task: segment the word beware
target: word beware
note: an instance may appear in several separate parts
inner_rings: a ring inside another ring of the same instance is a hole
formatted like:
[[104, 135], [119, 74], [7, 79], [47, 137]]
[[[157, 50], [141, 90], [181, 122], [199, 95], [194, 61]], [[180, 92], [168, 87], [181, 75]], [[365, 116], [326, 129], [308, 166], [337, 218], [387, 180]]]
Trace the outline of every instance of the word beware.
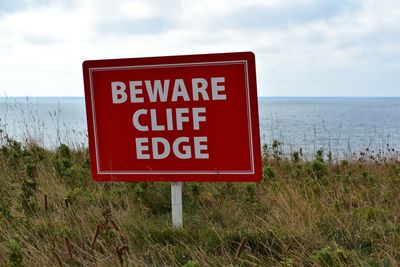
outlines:
[[[211, 77], [211, 92], [210, 96], [206, 89], [210, 90], [208, 79], [200, 78], [192, 78], [190, 84], [191, 97], [189, 96], [188, 87], [184, 80], [185, 79], [175, 79], [173, 82], [172, 94], [170, 88], [171, 80], [169, 79], [163, 80], [163, 85], [160, 80], [145, 80], [144, 82], [147, 94], [147, 99], [151, 102], [158, 102], [156, 101], [165, 102], [169, 101], [176, 102], [180, 97], [185, 101], [199, 101], [200, 97], [205, 101], [211, 100], [226, 100], [226, 93], [224, 95], [225, 87], [221, 84], [225, 82], [225, 77]], [[112, 102], [115, 104], [120, 104], [125, 103], [128, 99], [128, 92], [129, 92], [130, 103], [143, 103], [145, 100], [143, 94], [143, 80], [138, 81], [134, 80], [129, 82], [129, 91], [127, 91], [127, 87], [126, 83], [119, 81], [111, 82], [112, 96]]]

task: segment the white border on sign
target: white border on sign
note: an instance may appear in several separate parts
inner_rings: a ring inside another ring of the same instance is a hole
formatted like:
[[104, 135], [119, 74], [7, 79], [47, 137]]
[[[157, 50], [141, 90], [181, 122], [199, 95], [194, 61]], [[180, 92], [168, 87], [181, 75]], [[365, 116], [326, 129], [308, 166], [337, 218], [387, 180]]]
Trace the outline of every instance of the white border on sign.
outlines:
[[[250, 92], [248, 74], [248, 64], [247, 60], [238, 60], [236, 61], [224, 61], [192, 63], [162, 64], [131, 66], [109, 67], [101, 67], [89, 68], [89, 74], [91, 98], [93, 127], [94, 131], [94, 137], [96, 156], [96, 167], [97, 174], [103, 174], [107, 175], [118, 174], [136, 174], [140, 175], [165, 174], [219, 174], [223, 175], [238, 174], [255, 174], [253, 152], [253, 142], [250, 100]], [[100, 171], [100, 161], [98, 145], [95, 104], [94, 99], [94, 93], [92, 73], [96, 71], [121, 70], [130, 69], [142, 69], [161, 68], [178, 67], [193, 66], [216, 65], [230, 65], [232, 64], [243, 64], [245, 67], [245, 81], [246, 91], [247, 113], [248, 122], [249, 144], [249, 152], [251, 164], [251, 170], [205, 170], [183, 171], [174, 170], [170, 171], [155, 171], [151, 170], [145, 171]]]

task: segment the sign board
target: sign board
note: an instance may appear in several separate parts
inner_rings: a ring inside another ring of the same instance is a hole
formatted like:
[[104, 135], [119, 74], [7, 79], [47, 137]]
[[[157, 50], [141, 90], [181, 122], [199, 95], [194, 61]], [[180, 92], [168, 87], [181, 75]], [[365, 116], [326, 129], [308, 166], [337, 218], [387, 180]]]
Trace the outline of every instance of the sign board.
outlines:
[[231, 53], [103, 60], [92, 60], [83, 62], [83, 70], [92, 176], [97, 181], [258, 181], [261, 177], [261, 158], [254, 54], [250, 52]]

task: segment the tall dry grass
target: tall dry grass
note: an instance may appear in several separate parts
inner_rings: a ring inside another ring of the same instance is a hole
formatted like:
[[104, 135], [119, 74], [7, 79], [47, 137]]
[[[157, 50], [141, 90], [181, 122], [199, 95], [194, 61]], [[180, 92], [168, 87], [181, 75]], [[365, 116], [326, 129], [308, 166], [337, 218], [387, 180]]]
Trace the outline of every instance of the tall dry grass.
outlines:
[[263, 162], [264, 173], [261, 183], [185, 183], [184, 188], [184, 229], [176, 232], [171, 226], [170, 184], [166, 183], [96, 183], [91, 181], [89, 166], [89, 157], [86, 149], [72, 149], [62, 144], [54, 150], [46, 150], [34, 143], [24, 145], [4, 135], [0, 154], [0, 265], [7, 266], [398, 266], [400, 259], [400, 165], [396, 158], [334, 162], [328, 160], [323, 151], [319, 151], [312, 160], [305, 161], [299, 152], [286, 160], [279, 152], [279, 142], [273, 147], [264, 147]]

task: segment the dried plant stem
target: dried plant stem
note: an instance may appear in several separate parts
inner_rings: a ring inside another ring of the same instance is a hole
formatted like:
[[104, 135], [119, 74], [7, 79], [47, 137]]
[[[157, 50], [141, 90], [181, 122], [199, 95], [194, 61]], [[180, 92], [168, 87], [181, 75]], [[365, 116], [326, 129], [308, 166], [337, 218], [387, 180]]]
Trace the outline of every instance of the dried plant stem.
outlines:
[[69, 206], [69, 202], [68, 198], [66, 198], [64, 199], [65, 205], [65, 206], [68, 210]]
[[120, 252], [119, 248], [116, 248], [116, 252], [121, 265], [123, 265], [123, 259], [121, 251]]
[[125, 246], [121, 246], [119, 249], [117, 246], [116, 251], [117, 255], [119, 259], [121, 265], [123, 265], [123, 256], [122, 258], [123, 252], [124, 250], [129, 251], [129, 247], [127, 245], [123, 245]]
[[96, 230], [91, 244], [92, 250], [94, 247], [96, 242], [101, 229], [101, 224], [99, 223], [96, 228]]
[[48, 198], [46, 194], [44, 196], [44, 206], [46, 213], [48, 210]]
[[56, 252], [54, 252], [54, 256], [56, 259], [60, 267], [64, 266], [63, 265], [63, 264], [60, 258]]
[[234, 257], [239, 258], [244, 248], [245, 243], [246, 239], [247, 238], [243, 238], [240, 243], [238, 247], [236, 252], [236, 256]]
[[72, 247], [72, 246], [69, 239], [67, 238], [69, 237], [65, 237], [65, 245], [67, 249], [70, 261], [71, 260], [73, 260]]
[[111, 220], [111, 223], [116, 231], [120, 233], [120, 229], [119, 228], [113, 220]]

